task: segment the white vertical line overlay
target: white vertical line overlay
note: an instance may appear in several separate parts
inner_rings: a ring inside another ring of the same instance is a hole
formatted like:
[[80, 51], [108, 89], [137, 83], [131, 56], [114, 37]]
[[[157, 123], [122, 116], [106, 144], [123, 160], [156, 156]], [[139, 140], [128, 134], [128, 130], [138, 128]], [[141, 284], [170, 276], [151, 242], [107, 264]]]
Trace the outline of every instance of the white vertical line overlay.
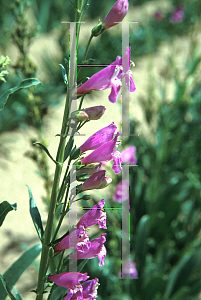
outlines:
[[[130, 224], [130, 206], [129, 197], [126, 201], [122, 201], [122, 241], [121, 248], [122, 246], [121, 253], [122, 269], [121, 278], [125, 279], [129, 277], [125, 274], [131, 273], [126, 270], [125, 269], [124, 263], [128, 261], [130, 256], [130, 234], [129, 230]], [[129, 165], [123, 165], [122, 168], [122, 181], [127, 181], [129, 184]], [[128, 196], [129, 194], [129, 185], [128, 187]]]
[[[70, 84], [69, 91], [69, 103], [70, 111], [69, 116], [70, 116], [72, 112], [77, 110], [77, 97], [73, 96], [77, 94], [77, 80], [76, 76], [77, 62], [77, 47], [76, 28], [76, 22], [71, 22], [70, 25], [70, 34], [69, 36], [70, 42], [69, 69], [69, 75], [70, 81], [69, 79]], [[76, 131], [77, 125], [77, 120], [75, 117], [75, 120], [71, 119], [70, 118], [69, 131], [69, 135], [77, 135]]]
[[[122, 79], [122, 136], [129, 136], [130, 121], [129, 116], [129, 105], [130, 93], [127, 88], [125, 84], [125, 79], [126, 78]], [[122, 61], [123, 73], [125, 73], [125, 70], [129, 68], [130, 60], [129, 62], [127, 57], [124, 57], [124, 54], [127, 46], [128, 48], [129, 44], [129, 22], [122, 22]]]
[[[70, 42], [70, 51], [69, 55], [70, 59], [69, 66], [69, 75], [70, 81], [69, 79], [70, 84], [69, 91], [69, 117], [72, 112], [77, 110], [77, 98], [73, 97], [73, 95], [76, 95], [77, 89], [76, 77], [77, 59], [77, 47], [76, 26], [76, 22], [70, 22], [70, 37], [69, 35]], [[76, 166], [71, 165], [70, 174], [70, 193], [69, 216], [69, 222], [70, 230], [69, 235], [74, 229], [72, 228], [76, 225], [77, 209], [77, 202], [75, 201], [76, 197], [76, 189], [77, 185], [76, 176]], [[77, 119], [74, 120], [70, 119], [69, 130], [69, 135], [76, 135]], [[77, 272], [77, 260], [72, 260], [70, 255], [69, 260], [69, 272]], [[70, 246], [77, 244], [77, 236], [69, 239], [69, 248], [74, 248]], [[73, 201], [74, 204], [72, 208]]]
[[[74, 228], [72, 228], [76, 225], [77, 213], [77, 207], [76, 194], [77, 181], [76, 180], [76, 166], [72, 165], [70, 172], [70, 195], [69, 214], [69, 222], [70, 230], [69, 234], [71, 234], [74, 230]], [[70, 255], [69, 260], [69, 272], [77, 272], [77, 260], [72, 260]], [[75, 236], [69, 238], [69, 248], [74, 248], [73, 247], [73, 245], [77, 244], [77, 237]]]

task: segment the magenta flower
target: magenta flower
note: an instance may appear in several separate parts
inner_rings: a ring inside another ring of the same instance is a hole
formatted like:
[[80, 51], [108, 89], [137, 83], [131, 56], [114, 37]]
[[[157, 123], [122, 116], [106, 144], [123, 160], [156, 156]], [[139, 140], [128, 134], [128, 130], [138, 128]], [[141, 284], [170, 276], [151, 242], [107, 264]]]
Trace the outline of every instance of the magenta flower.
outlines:
[[99, 258], [99, 266], [104, 265], [104, 259], [106, 255], [106, 249], [104, 245], [106, 238], [105, 237], [106, 233], [104, 233], [100, 235], [102, 236], [91, 241], [91, 245], [89, 249], [87, 249], [83, 252], [82, 252], [77, 249], [77, 252], [71, 254], [71, 258], [72, 260], [87, 259], [91, 259], [97, 257]]
[[117, 141], [118, 136], [122, 133], [118, 132], [117, 133], [114, 139], [106, 143], [99, 147], [87, 156], [85, 158], [81, 159], [82, 164], [88, 164], [97, 162], [108, 161], [112, 159], [113, 159], [114, 162], [113, 169], [116, 175], [117, 174], [121, 171], [120, 159], [120, 155], [118, 151], [116, 150], [115, 149]]
[[103, 212], [104, 204], [104, 199], [103, 199], [100, 201], [87, 212], [83, 215], [77, 224], [77, 228], [79, 228], [83, 226], [85, 228], [98, 224], [100, 229], [101, 228], [106, 229], [106, 212]]
[[114, 201], [119, 202], [125, 201], [129, 199], [129, 182], [127, 181], [121, 181], [116, 187], [113, 199]]
[[[96, 279], [86, 281], [82, 284], [83, 294], [83, 300], [92, 300], [97, 298], [98, 297], [97, 292], [98, 287], [99, 283], [98, 284], [99, 280], [98, 278], [94, 278]], [[75, 290], [69, 290], [68, 293], [68, 296], [64, 297], [64, 300], [68, 300], [70, 299], [72, 300], [79, 299], [77, 293], [77, 291], [75, 294]], [[71, 298], [66, 298], [70, 296], [69, 295], [71, 295]]]
[[129, 69], [130, 65], [130, 47], [127, 47], [123, 58], [123, 67], [122, 64], [122, 58], [118, 55], [115, 62], [114, 62], [104, 69], [100, 71], [95, 74], [82, 85], [77, 89], [77, 94], [84, 94], [90, 91], [95, 90], [104, 90], [108, 88], [111, 88], [111, 92], [109, 96], [109, 101], [113, 103], [115, 103], [122, 84], [121, 82], [122, 78], [125, 78], [125, 83], [127, 87], [130, 92], [134, 92], [136, 89], [135, 85], [132, 78], [132, 73]]
[[103, 128], [96, 132], [86, 140], [84, 144], [80, 146], [81, 153], [82, 152], [84, 152], [88, 150], [92, 150], [96, 149], [107, 142], [113, 139], [114, 134], [117, 128], [113, 121], [111, 124]]
[[184, 12], [183, 10], [184, 6], [183, 5], [179, 5], [181, 6], [176, 7], [173, 12], [170, 19], [170, 22], [174, 23], [178, 23], [183, 21], [184, 16]]
[[99, 171], [94, 173], [87, 179], [85, 181], [82, 185], [78, 187], [79, 192], [82, 191], [90, 190], [95, 189], [101, 189], [107, 186], [111, 181], [109, 177], [105, 177], [106, 170], [100, 170]]
[[126, 261], [128, 262], [123, 263], [122, 268], [122, 275], [127, 276], [134, 278], [138, 278], [138, 274], [135, 266], [135, 262], [131, 261]]
[[54, 247], [54, 253], [62, 251], [66, 249], [76, 249], [78, 246], [81, 252], [82, 250], [83, 252], [84, 248], [88, 248], [90, 247], [90, 243], [88, 235], [84, 233], [83, 226], [81, 227], [76, 226], [79, 229], [75, 230], [68, 235], [62, 239], [60, 243]]
[[114, 164], [113, 162], [113, 166], [112, 168], [115, 174], [119, 174], [121, 171], [122, 170], [121, 165], [121, 154], [120, 152], [116, 150], [112, 155], [113, 160]]
[[83, 273], [72, 272], [68, 273], [62, 273], [54, 275], [50, 275], [48, 278], [48, 280], [55, 283], [59, 286], [64, 287], [68, 289], [74, 289], [75, 285], [79, 284], [80, 281], [84, 281], [88, 279], [90, 276], [87, 275], [87, 273]]
[[107, 15], [103, 22], [103, 25], [104, 29], [107, 29], [113, 26], [117, 25], [117, 22], [121, 22], [124, 18], [126, 15], [128, 11], [129, 5], [128, 0], [118, 0], [111, 9]]
[[131, 165], [135, 165], [137, 162], [137, 158], [135, 157], [136, 147], [132, 146], [129, 147], [125, 149], [121, 152], [121, 163], [129, 162]]

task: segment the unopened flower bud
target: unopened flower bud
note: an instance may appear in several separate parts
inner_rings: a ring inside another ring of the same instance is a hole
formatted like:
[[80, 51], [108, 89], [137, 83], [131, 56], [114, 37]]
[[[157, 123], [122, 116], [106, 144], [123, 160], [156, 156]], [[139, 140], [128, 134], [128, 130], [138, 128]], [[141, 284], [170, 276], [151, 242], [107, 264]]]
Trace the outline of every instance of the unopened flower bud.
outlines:
[[93, 37], [96, 36], [100, 35], [104, 30], [102, 22], [98, 21], [100, 22], [92, 29], [92, 35]]
[[84, 121], [89, 119], [89, 117], [87, 113], [83, 110], [78, 111], [80, 110], [76, 111], [75, 111], [71, 113], [71, 118], [73, 119], [77, 118], [78, 121]]
[[106, 179], [105, 174], [106, 171], [104, 170], [100, 170], [100, 171], [93, 173], [82, 185], [78, 187], [78, 191], [80, 192], [81, 191], [90, 190], [99, 188], [100, 185], [101, 187], [101, 185], [105, 180]]
[[106, 109], [106, 107], [104, 106], [93, 106], [95, 107], [91, 107], [84, 109], [83, 108], [83, 112], [85, 112], [88, 116], [90, 121], [91, 120], [97, 120], [101, 118], [101, 117], [104, 113]]
[[105, 177], [105, 179], [97, 189], [102, 189], [106, 187], [112, 182], [112, 178], [108, 177]]
[[111, 9], [106, 17], [103, 22], [104, 29], [107, 29], [113, 26], [117, 25], [118, 22], [121, 22], [126, 15], [127, 14], [129, 5], [128, 0], [118, 0]]

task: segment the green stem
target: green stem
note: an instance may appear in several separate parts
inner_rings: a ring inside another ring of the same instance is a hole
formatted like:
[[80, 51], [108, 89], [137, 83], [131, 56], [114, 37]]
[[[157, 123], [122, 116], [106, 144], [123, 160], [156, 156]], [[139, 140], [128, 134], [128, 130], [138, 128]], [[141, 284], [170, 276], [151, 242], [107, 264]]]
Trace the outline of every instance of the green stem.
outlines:
[[58, 204], [62, 201], [65, 191], [67, 183], [68, 183], [68, 173], [70, 165], [71, 160], [69, 158], [68, 164], [66, 169], [65, 174], [63, 178], [63, 180], [58, 194], [57, 201]]
[[66, 195], [65, 200], [63, 205], [62, 212], [60, 217], [59, 222], [56, 229], [53, 237], [53, 241], [55, 240], [58, 232], [62, 223], [63, 219], [64, 218], [66, 214], [65, 211], [67, 209], [65, 209], [68, 202], [68, 198], [69, 188], [70, 187], [69, 185], [66, 193]]
[[80, 102], [78, 110], [81, 110], [82, 105], [84, 98], [85, 94], [84, 94], [81, 99]]
[[46, 228], [45, 230], [42, 248], [41, 258], [39, 271], [37, 291], [37, 295], [36, 300], [43, 300], [44, 280], [44, 276], [45, 278], [48, 263], [49, 249], [49, 245], [51, 241], [52, 230], [54, 219], [55, 210], [56, 206], [56, 202], [57, 198], [60, 179], [62, 170], [64, 155], [66, 136], [68, 129], [67, 123], [69, 116], [69, 91], [67, 88], [67, 94], [64, 112], [59, 145], [56, 160], [59, 164], [56, 165], [55, 173], [54, 178], [51, 197]]
[[91, 35], [88, 41], [85, 51], [83, 59], [83, 62], [87, 61], [86, 60], [87, 55], [91, 41], [92, 41], [93, 35]]
[[80, 26], [82, 25], [79, 22], [81, 21], [83, 10], [83, 0], [77, 0], [76, 3], [76, 8], [77, 8], [76, 12], [76, 16], [75, 17], [77, 23], [78, 21], [77, 26], [77, 43], [79, 39]]

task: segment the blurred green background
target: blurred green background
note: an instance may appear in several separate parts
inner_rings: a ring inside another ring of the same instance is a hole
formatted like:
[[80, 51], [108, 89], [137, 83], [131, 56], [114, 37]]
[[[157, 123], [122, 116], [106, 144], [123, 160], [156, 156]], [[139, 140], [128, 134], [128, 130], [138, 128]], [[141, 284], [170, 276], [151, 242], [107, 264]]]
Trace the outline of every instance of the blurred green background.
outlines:
[[[143, 118], [137, 121], [133, 111], [131, 115], [130, 132], [141, 135], [123, 140], [122, 149], [129, 145], [134, 145], [137, 150], [138, 167], [130, 167], [131, 241], [131, 258], [136, 264], [139, 279], [120, 279], [114, 278], [119, 275], [121, 239], [121, 214], [117, 211], [108, 211], [107, 228], [107, 254], [104, 267], [100, 268], [96, 259], [89, 261], [84, 270], [89, 273], [91, 278], [98, 277], [101, 284], [98, 290], [98, 299], [145, 300], [191, 300], [201, 299], [201, 177], [200, 133], [201, 127], [201, 79], [200, 26], [201, 4], [200, 0], [188, 1], [148, 1], [130, 0], [130, 17], [139, 22], [130, 33], [130, 41], [132, 57], [136, 64], [135, 77], [138, 77], [138, 62], [147, 61], [149, 66], [143, 87], [137, 86], [137, 89], [146, 88], [146, 94], [138, 99], [143, 112]], [[58, 104], [59, 97], [65, 90], [59, 62], [65, 65], [64, 58], [68, 58], [68, 34], [61, 21], [73, 21], [74, 11], [70, 1], [56, 0], [33, 1], [17, 0], [2, 0], [0, 14], [0, 54], [12, 58], [9, 65], [1, 66], [1, 70], [8, 70], [9, 74], [5, 76], [6, 82], [0, 80], [0, 94], [19, 83], [23, 78], [36, 77], [45, 83], [43, 86], [17, 92], [6, 104], [4, 110], [0, 112], [0, 134], [20, 128], [34, 127], [38, 132], [39, 137], [43, 139], [44, 116], [48, 114], [49, 108]], [[112, 63], [121, 52], [121, 33], [108, 30], [94, 42], [90, 48], [88, 57], [95, 59], [95, 63]], [[89, 6], [83, 15], [83, 21], [90, 23], [104, 18], [115, 1], [89, 0]], [[56, 37], [57, 41], [53, 57], [45, 53], [34, 60], [30, 55], [29, 50], [33, 40], [44, 36]], [[44, 162], [44, 154], [34, 151], [28, 154], [36, 163], [45, 183], [47, 195], [45, 200], [48, 204], [48, 197], [51, 181], [48, 176], [48, 170]], [[152, 59], [157, 60], [158, 53], [163, 45], [167, 45], [167, 52], [164, 69], [157, 77], [153, 68]], [[119, 175], [113, 182], [110, 192], [105, 198], [107, 205], [118, 206], [113, 200], [115, 185], [122, 179]], [[188, 43], [188, 48], [181, 46], [183, 60], [181, 65], [175, 52], [182, 39]], [[181, 20], [172, 22], [171, 17], [175, 9], [183, 12]], [[85, 68], [82, 72], [82, 77], [90, 76], [99, 69]], [[81, 61], [85, 48], [81, 41], [78, 53], [78, 62]], [[6, 155], [0, 136], [0, 154]], [[147, 126], [146, 134], [141, 130], [141, 126]], [[169, 87], [170, 82], [172, 87], [170, 92]]]

